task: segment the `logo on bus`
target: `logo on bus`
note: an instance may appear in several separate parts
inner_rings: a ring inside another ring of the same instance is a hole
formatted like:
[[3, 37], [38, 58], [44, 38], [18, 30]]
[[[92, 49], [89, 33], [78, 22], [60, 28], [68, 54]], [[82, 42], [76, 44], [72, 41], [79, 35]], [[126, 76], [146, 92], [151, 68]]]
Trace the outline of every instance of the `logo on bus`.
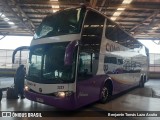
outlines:
[[42, 92], [42, 88], [39, 88], [39, 92]]

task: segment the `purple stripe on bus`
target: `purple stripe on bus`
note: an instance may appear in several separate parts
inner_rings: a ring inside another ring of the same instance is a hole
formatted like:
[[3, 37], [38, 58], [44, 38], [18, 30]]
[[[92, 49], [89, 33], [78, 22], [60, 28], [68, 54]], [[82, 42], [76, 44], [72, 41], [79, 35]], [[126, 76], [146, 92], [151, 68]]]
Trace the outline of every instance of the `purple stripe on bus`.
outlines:
[[117, 80], [112, 79], [113, 87], [113, 95], [117, 94], [128, 89], [138, 85], [138, 83], [136, 82], [131, 84], [118, 82]]
[[27, 99], [38, 102], [44, 104], [50, 105], [55, 107], [58, 108], [63, 109], [72, 110], [76, 109], [77, 106], [75, 104], [75, 100], [74, 98], [75, 94], [71, 95], [73, 96], [62, 98], [55, 97], [53, 96], [49, 96], [41, 94], [39, 94], [31, 92], [25, 92], [25, 97], [26, 95]]
[[71, 65], [72, 63], [73, 58], [73, 54], [75, 49], [78, 44], [78, 41], [71, 41], [66, 48], [64, 61], [65, 65]]
[[[39, 94], [31, 92], [25, 92], [25, 96], [29, 99], [35, 101], [49, 105], [54, 106], [54, 107], [69, 110], [73, 110], [81, 107], [91, 103], [95, 102], [99, 100], [101, 96], [101, 90], [104, 85], [105, 79], [106, 79], [106, 75], [99, 75], [91, 77], [87, 80], [78, 80], [77, 83], [77, 89], [76, 93], [72, 94], [72, 96], [63, 98], [53, 97], [55, 96], [49, 96], [41, 94]], [[117, 94], [134, 86], [138, 85], [138, 83], [133, 84], [121, 83], [116, 80], [112, 79], [113, 87], [113, 95]]]

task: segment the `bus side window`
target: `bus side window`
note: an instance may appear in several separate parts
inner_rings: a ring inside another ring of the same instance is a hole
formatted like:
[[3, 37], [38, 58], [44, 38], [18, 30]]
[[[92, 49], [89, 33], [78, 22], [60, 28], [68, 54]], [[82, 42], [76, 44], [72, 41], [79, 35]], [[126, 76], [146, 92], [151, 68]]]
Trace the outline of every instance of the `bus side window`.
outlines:
[[82, 52], [84, 53], [80, 53], [79, 58], [79, 72], [82, 73], [88, 74], [91, 73], [91, 55], [88, 53]]
[[92, 76], [92, 62], [93, 56], [92, 58], [92, 53], [82, 52], [81, 52], [79, 56], [78, 72], [78, 76], [80, 79], [84, 79]]
[[122, 59], [118, 59], [118, 65], [122, 65], [123, 64], [123, 60]]
[[[86, 16], [84, 24], [82, 33], [82, 37], [81, 39], [83, 44], [91, 44], [95, 46], [95, 44], [98, 49], [99, 51], [100, 47], [101, 41], [103, 30], [104, 23], [105, 17], [93, 11], [88, 11], [87, 15]], [[94, 18], [99, 18], [97, 19]]]

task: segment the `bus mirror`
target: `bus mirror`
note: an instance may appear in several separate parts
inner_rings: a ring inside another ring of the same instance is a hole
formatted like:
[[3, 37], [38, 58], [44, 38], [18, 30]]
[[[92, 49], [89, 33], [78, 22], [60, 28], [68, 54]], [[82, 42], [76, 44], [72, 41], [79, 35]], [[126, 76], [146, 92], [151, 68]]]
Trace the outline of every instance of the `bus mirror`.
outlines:
[[64, 64], [65, 65], [72, 65], [73, 61], [73, 59], [74, 53], [78, 45], [78, 41], [71, 41], [67, 46], [65, 51]]
[[22, 46], [17, 48], [13, 51], [12, 58], [12, 64], [16, 63], [15, 62], [15, 57], [18, 51], [20, 51], [20, 58], [21, 56], [21, 52], [24, 51], [29, 51], [30, 49], [30, 47], [28, 46]]

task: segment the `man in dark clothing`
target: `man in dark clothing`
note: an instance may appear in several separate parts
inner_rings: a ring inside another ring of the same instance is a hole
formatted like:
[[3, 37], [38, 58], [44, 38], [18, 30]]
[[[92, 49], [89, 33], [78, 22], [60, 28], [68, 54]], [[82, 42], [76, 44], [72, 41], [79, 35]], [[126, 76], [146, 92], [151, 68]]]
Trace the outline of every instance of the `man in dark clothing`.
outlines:
[[21, 96], [21, 99], [25, 98], [24, 95], [24, 82], [26, 71], [24, 65], [20, 65], [17, 70], [16, 73], [15, 78], [15, 82], [14, 80], [15, 84], [15, 87], [17, 94]]
[[0, 102], [2, 99], [2, 90], [0, 88]]

